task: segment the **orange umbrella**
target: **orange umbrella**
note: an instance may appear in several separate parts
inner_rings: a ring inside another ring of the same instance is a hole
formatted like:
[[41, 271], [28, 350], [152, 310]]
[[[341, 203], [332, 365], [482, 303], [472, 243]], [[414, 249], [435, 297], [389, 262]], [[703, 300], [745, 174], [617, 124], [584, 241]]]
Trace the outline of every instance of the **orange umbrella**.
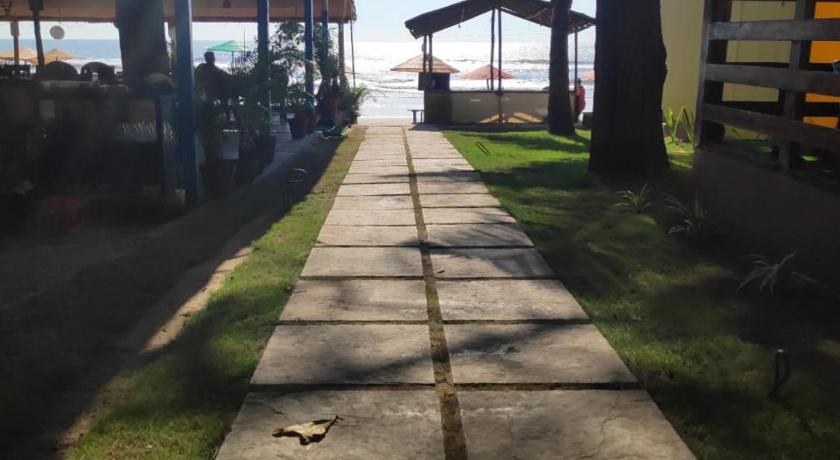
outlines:
[[[479, 80], [494, 80], [499, 78], [499, 70], [495, 66], [485, 65], [461, 76], [460, 79]], [[513, 75], [504, 71], [501, 71], [501, 75], [502, 79], [514, 79], [517, 78]]]
[[72, 54], [59, 49], [54, 48], [44, 53], [44, 59], [46, 63], [57, 61], [64, 61], [74, 59], [78, 59], [78, 57]]

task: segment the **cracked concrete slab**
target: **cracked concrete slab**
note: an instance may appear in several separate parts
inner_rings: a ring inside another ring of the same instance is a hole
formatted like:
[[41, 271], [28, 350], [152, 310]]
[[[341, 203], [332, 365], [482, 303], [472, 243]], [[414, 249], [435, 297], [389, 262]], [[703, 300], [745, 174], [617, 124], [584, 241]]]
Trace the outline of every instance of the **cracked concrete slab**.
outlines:
[[490, 324], [450, 324], [445, 326], [454, 382], [458, 384], [480, 384], [484, 383], [509, 384], [517, 383], [548, 384], [607, 384], [634, 383], [636, 379], [606, 340], [593, 325], [526, 324], [516, 325]]
[[[405, 209], [391, 209], [387, 210], [332, 210], [326, 218], [325, 225], [354, 226], [412, 226], [416, 225], [415, 216], [413, 210]], [[354, 229], [345, 230], [351, 233]]]
[[422, 280], [301, 280], [296, 284], [294, 292], [283, 311], [280, 319], [289, 321], [426, 321], [428, 317], [425, 284]]
[[355, 185], [351, 184], [349, 185], [342, 185], [339, 189], [337, 196], [364, 196], [387, 195], [410, 195], [410, 189], [409, 184], [369, 184]]
[[356, 210], [399, 209], [413, 209], [413, 202], [410, 196], [406, 195], [392, 195], [388, 196], [359, 196], [337, 197], [334, 202], [332, 210]]
[[536, 249], [468, 249], [432, 249], [431, 257], [436, 277], [442, 279], [473, 278], [551, 278], [555, 275]]
[[422, 277], [422, 267], [419, 249], [413, 248], [391, 248], [387, 247], [369, 248], [347, 248], [317, 247], [312, 250], [302, 273], [302, 277]]
[[[314, 390], [283, 393], [252, 393], [248, 395], [216, 460], [253, 460], [276, 459], [315, 460], [369, 460], [420, 459], [437, 460], [445, 457], [438, 399], [433, 390], [378, 391], [353, 390], [349, 391], [322, 391]], [[323, 440], [303, 447], [295, 437], [272, 437], [274, 429], [302, 423], [333, 418], [337, 416], [342, 418], [329, 429]]]
[[280, 325], [275, 328], [251, 380], [251, 385], [258, 386], [350, 384], [434, 384], [428, 329], [426, 325], [368, 324], [320, 324], [316, 325]]
[[416, 226], [351, 226], [353, 227], [325, 225], [319, 234], [317, 241], [318, 246], [362, 246], [366, 247], [385, 246], [420, 246]]
[[435, 182], [422, 181], [424, 182], [418, 182], [418, 190], [421, 195], [428, 194], [485, 194], [489, 193], [487, 188], [482, 182], [474, 182], [452, 181], [443, 182], [439, 181]]
[[486, 208], [433, 208], [423, 209], [423, 213], [425, 222], [430, 225], [441, 224], [516, 224], [515, 219], [503, 209], [490, 207]]
[[424, 211], [428, 208], [485, 207], [496, 207], [501, 208], [501, 204], [493, 195], [487, 194], [442, 194], [440, 195], [421, 195], [419, 198]]
[[390, 183], [409, 183], [409, 177], [407, 172], [405, 173], [357, 173], [347, 174], [344, 179], [343, 184], [367, 184]]
[[439, 280], [436, 284], [441, 311], [445, 321], [484, 320], [588, 320], [587, 316], [578, 303], [561, 282], [556, 280], [483, 280], [453, 281]]
[[428, 243], [433, 246], [450, 247], [533, 247], [533, 244], [526, 234], [517, 225], [507, 224], [458, 224], [454, 225], [427, 225]]
[[485, 459], [493, 458], [504, 459], [522, 458], [532, 460], [625, 459], [691, 460], [695, 458], [644, 391], [610, 391], [585, 390], [581, 391], [519, 391], [503, 392], [481, 391], [459, 391], [459, 400], [468, 449], [471, 457]]

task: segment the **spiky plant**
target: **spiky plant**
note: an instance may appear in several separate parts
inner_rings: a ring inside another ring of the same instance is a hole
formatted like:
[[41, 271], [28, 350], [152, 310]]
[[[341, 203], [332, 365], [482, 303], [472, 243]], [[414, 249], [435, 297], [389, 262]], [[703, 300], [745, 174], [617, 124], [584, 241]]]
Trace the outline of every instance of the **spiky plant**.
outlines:
[[703, 207], [700, 202], [699, 197], [695, 196], [693, 203], [687, 204], [675, 197], [666, 193], [665, 197], [668, 208], [676, 213], [680, 216], [681, 222], [671, 227], [668, 234], [680, 234], [690, 238], [701, 238], [708, 235], [711, 231], [713, 227], [713, 223], [708, 212]]
[[790, 266], [792, 261], [798, 253], [794, 252], [782, 258], [780, 261], [773, 263], [766, 257], [761, 255], [753, 255], [752, 268], [750, 272], [742, 281], [738, 287], [738, 291], [752, 284], [757, 284], [760, 292], [768, 292], [772, 294], [776, 292], [779, 286], [791, 285], [796, 283], [813, 285], [819, 287], [824, 287], [814, 279], [794, 270]]
[[632, 190], [626, 190], [618, 193], [623, 200], [614, 206], [632, 209], [636, 214], [642, 214], [654, 204], [654, 189], [649, 183], [645, 183], [638, 193]]

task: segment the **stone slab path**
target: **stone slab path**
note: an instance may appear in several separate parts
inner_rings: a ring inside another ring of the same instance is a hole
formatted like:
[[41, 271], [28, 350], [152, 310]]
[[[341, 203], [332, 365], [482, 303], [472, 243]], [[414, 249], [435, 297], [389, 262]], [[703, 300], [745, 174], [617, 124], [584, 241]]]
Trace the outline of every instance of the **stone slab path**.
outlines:
[[[559, 459], [598, 458], [690, 459], [694, 458], [635, 378], [534, 247], [533, 243], [482, 183], [479, 176], [438, 130], [372, 125], [350, 169], [298, 282], [252, 378], [250, 392], [217, 459]], [[340, 417], [320, 442], [302, 443], [295, 437], [272, 437], [274, 429], [335, 418]]]

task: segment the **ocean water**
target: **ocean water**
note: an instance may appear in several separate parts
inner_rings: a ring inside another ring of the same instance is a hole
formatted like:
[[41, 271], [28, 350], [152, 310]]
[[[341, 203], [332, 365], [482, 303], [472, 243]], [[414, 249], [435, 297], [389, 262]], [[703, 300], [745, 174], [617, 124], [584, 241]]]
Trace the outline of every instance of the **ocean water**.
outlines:
[[[423, 102], [422, 93], [417, 90], [417, 74], [392, 72], [391, 68], [421, 53], [421, 42], [358, 42], [355, 47], [356, 84], [368, 86], [373, 96], [362, 106], [362, 117], [408, 117], [408, 109], [422, 108]], [[527, 90], [539, 90], [548, 86], [549, 46], [548, 41], [532, 43], [505, 42], [503, 49], [503, 70], [513, 74], [517, 79], [503, 81], [503, 86], [508, 89]], [[117, 67], [121, 66], [119, 44], [117, 40], [45, 40], [44, 49], [59, 48], [82, 58], [68, 62], [79, 67], [87, 62], [100, 61]], [[434, 54], [463, 73], [490, 63], [490, 44], [480, 42], [455, 42], [435, 41]], [[588, 110], [592, 108], [593, 86], [591, 76], [594, 60], [594, 43], [582, 42], [579, 52], [579, 73], [587, 90]], [[486, 82], [460, 79], [456, 73], [451, 80], [452, 89], [485, 89]], [[200, 60], [206, 48], [220, 41], [194, 41], [194, 59]], [[0, 50], [10, 49], [13, 45], [10, 39], [1, 39]], [[220, 54], [217, 58], [222, 67], [228, 63], [230, 57]], [[34, 48], [33, 40], [21, 40], [21, 46]], [[347, 66], [351, 66], [350, 52], [348, 43]]]

